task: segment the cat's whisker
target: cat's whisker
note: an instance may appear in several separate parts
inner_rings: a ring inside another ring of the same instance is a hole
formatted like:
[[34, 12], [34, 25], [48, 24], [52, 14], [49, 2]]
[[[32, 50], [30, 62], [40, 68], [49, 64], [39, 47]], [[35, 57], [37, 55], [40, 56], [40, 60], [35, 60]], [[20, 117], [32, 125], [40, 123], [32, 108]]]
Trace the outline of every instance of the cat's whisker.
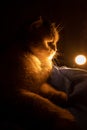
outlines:
[[65, 27], [60, 24], [58, 24], [56, 28], [56, 31], [57, 29], [59, 33], [62, 29], [63, 31], [63, 28]]

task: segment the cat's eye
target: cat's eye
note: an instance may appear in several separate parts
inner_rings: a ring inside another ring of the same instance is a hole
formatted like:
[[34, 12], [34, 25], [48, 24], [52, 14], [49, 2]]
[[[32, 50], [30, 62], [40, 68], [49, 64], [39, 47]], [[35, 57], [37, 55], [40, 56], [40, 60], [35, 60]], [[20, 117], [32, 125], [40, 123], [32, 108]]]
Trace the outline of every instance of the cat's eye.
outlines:
[[56, 44], [55, 46], [54, 42], [48, 42], [48, 45], [51, 49], [56, 50]]

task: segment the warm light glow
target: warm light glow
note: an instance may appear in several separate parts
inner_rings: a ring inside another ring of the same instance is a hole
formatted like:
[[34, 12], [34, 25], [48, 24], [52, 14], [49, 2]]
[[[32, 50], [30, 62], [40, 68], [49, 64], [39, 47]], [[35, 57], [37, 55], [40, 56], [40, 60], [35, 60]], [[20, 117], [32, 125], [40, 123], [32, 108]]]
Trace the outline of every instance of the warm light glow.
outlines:
[[76, 56], [75, 60], [76, 64], [80, 65], [84, 65], [86, 62], [86, 57], [83, 55], [79, 55], [77, 56]]

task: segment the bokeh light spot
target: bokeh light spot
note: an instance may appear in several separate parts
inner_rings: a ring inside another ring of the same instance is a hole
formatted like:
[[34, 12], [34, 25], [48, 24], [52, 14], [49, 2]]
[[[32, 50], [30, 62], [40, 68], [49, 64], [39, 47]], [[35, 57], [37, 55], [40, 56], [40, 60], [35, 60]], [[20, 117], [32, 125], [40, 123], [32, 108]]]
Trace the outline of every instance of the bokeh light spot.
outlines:
[[84, 65], [86, 62], [86, 57], [83, 55], [77, 55], [75, 58], [75, 63], [79, 65]]

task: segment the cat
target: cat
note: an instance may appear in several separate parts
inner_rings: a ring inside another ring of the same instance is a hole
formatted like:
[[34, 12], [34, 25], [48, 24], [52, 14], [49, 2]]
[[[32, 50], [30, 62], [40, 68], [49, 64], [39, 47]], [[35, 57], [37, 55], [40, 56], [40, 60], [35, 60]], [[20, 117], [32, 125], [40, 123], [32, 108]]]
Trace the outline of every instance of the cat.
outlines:
[[56, 54], [57, 48], [57, 43], [59, 39], [59, 34], [55, 25], [55, 24], [44, 20], [40, 17], [39, 19], [35, 21], [30, 24], [29, 22], [24, 23], [19, 31], [15, 42], [10, 45], [0, 57], [1, 57], [0, 71], [0, 83], [1, 89], [0, 94], [1, 98], [0, 100], [3, 107], [3, 103], [6, 107], [6, 110], [3, 111], [3, 113], [5, 121], [2, 120], [2, 126], [5, 127], [4, 122], [8, 122], [6, 126], [6, 129], [11, 127], [10, 126], [9, 122], [16, 124], [22, 129], [24, 128], [24, 130], [31, 128], [32, 129], [35, 127], [39, 129], [45, 128], [45, 129], [49, 128], [53, 130], [55, 129], [55, 130], [59, 129], [61, 130], [67, 128], [72, 129], [76, 127], [75, 120], [74, 116], [67, 110], [61, 107], [59, 107], [66, 103], [67, 99], [68, 98], [66, 93], [59, 91], [55, 89], [49, 84], [48, 85], [47, 80], [52, 70], [53, 64], [52, 60]]

